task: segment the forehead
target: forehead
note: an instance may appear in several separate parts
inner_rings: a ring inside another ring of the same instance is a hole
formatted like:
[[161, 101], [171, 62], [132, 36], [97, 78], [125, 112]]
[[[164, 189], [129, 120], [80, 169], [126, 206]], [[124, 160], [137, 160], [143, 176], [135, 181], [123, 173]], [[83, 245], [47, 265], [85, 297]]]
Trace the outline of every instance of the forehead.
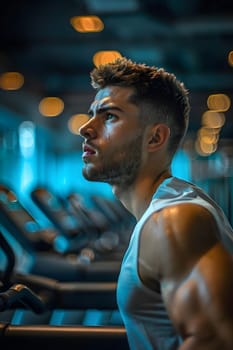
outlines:
[[129, 101], [131, 96], [132, 96], [134, 92], [133, 88], [127, 87], [112, 86], [108, 86], [98, 91], [98, 92], [95, 97], [93, 102], [91, 105], [91, 109], [97, 109], [101, 108], [105, 106], [118, 105], [122, 105], [126, 103], [133, 103]]

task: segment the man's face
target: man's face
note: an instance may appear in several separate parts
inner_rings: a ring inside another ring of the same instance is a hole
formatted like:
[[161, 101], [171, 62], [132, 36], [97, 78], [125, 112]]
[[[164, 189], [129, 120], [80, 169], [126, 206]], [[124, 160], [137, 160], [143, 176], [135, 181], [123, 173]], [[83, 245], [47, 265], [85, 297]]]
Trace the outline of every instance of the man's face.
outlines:
[[132, 184], [136, 178], [141, 162], [143, 135], [143, 129], [140, 123], [139, 114], [139, 109], [135, 104], [131, 103], [129, 99], [133, 92], [131, 88], [113, 86], [109, 86], [99, 91], [90, 107], [89, 113], [91, 117], [89, 121], [80, 128], [80, 135], [84, 138], [82, 159], [84, 163], [83, 170], [83, 174], [86, 179], [93, 181], [100, 181], [115, 185], [128, 186]]

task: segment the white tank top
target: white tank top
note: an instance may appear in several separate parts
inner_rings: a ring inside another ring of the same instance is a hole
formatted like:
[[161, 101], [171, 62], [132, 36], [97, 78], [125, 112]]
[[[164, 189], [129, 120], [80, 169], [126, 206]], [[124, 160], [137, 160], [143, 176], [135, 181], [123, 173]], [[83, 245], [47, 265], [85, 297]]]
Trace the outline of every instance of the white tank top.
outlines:
[[196, 203], [205, 207], [213, 214], [219, 227], [220, 236], [218, 237], [230, 252], [233, 252], [233, 230], [222, 209], [200, 188], [186, 181], [173, 177], [164, 180], [158, 188], [147, 210], [136, 225], [131, 237], [128, 248], [123, 259], [117, 287], [117, 299], [118, 305], [127, 333], [129, 344], [131, 350], [177, 350], [182, 341], [181, 337], [176, 333], [168, 316], [158, 287], [157, 292], [150, 289], [143, 284], [138, 274], [138, 249], [140, 232], [146, 220], [155, 212], [167, 206], [186, 202]]

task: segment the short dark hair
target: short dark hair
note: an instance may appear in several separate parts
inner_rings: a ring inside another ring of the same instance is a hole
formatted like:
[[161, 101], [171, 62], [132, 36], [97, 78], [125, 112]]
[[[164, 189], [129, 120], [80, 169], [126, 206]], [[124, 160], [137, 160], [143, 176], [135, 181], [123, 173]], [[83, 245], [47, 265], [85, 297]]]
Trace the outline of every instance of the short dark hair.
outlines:
[[142, 109], [148, 113], [142, 113], [144, 123], [162, 122], [166, 124], [170, 127], [171, 133], [169, 147], [171, 154], [174, 154], [184, 137], [188, 127], [190, 107], [188, 95], [188, 91], [185, 87], [183, 83], [179, 81], [173, 73], [170, 73], [161, 68], [140, 63], [136, 63], [124, 57], [121, 57], [110, 63], [95, 68], [90, 72], [92, 88], [99, 90], [107, 86], [113, 86], [132, 87], [135, 92], [130, 100]]

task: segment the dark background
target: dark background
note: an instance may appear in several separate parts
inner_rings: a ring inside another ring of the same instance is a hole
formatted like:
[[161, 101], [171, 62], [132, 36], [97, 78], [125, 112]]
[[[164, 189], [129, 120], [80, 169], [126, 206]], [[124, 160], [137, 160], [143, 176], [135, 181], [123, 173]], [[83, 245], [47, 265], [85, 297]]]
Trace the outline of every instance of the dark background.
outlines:
[[[93, 66], [92, 57], [98, 50], [118, 50], [122, 55], [137, 61], [162, 67], [175, 73], [186, 85], [190, 92], [192, 108], [190, 126], [190, 133], [195, 133], [200, 126], [201, 116], [206, 109], [206, 101], [209, 93], [226, 93], [231, 99], [233, 95], [233, 67], [229, 66], [227, 59], [229, 51], [233, 49], [233, 16], [232, 1], [228, 0], [219, 1], [215, 0], [153, 0], [64, 0], [50, 1], [9, 0], [0, 3], [0, 73], [16, 69], [25, 76], [25, 84], [21, 90], [14, 92], [0, 92], [0, 105], [8, 108], [15, 113], [6, 121], [1, 117], [0, 128], [8, 128], [10, 124], [24, 119], [31, 120], [48, 131], [50, 147], [59, 152], [74, 150], [80, 147], [80, 139], [67, 131], [67, 122], [72, 114], [86, 112], [93, 95], [88, 75]], [[77, 33], [69, 23], [71, 16], [91, 14], [99, 16], [106, 25], [101, 33]], [[62, 98], [65, 104], [64, 112], [56, 118], [43, 118], [38, 111], [38, 104], [41, 98], [46, 96], [57, 96]], [[221, 132], [221, 137], [225, 139], [233, 139], [232, 108], [226, 114], [226, 123]]]

